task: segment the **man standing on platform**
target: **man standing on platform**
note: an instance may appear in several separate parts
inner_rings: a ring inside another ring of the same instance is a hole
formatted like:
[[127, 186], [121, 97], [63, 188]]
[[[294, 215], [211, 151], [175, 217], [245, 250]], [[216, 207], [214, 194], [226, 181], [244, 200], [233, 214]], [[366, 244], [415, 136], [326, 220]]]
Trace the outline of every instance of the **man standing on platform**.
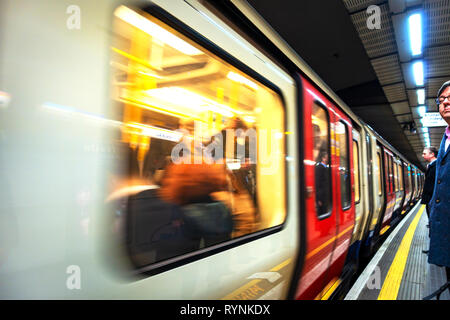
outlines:
[[[430, 219], [430, 208], [429, 203], [431, 199], [433, 194], [435, 181], [436, 163], [435, 161], [438, 154], [438, 150], [434, 147], [428, 147], [423, 150], [422, 156], [427, 163], [428, 163], [426, 172], [425, 173], [425, 179], [423, 191], [422, 196], [421, 203], [426, 205], [426, 211], [428, 218], [428, 222]], [[429, 250], [423, 250], [422, 253], [428, 254]], [[426, 226], [429, 227], [429, 225]]]
[[450, 149], [450, 81], [446, 81], [439, 90], [436, 101], [439, 107], [439, 112], [441, 116], [448, 124], [441, 142], [436, 163], [436, 175], [434, 187], [434, 192], [430, 203], [430, 218], [429, 222], [430, 230], [430, 244], [428, 256], [428, 262], [440, 266], [445, 266], [448, 281], [450, 277], [450, 185], [450, 155], [449, 157]]
[[430, 212], [429, 209], [429, 203], [432, 197], [434, 189], [435, 177], [436, 168], [436, 164], [435, 160], [436, 160], [438, 154], [438, 150], [434, 147], [428, 147], [423, 150], [422, 156], [427, 163], [428, 163], [427, 168], [425, 175], [425, 179], [421, 203], [426, 205], [428, 220]]

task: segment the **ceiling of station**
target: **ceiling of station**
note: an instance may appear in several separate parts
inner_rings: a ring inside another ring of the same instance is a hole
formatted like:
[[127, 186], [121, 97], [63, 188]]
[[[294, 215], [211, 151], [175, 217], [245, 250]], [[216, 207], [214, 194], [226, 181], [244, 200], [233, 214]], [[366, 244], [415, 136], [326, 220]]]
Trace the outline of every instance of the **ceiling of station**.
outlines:
[[[336, 93], [347, 103], [350, 108], [412, 162], [425, 168], [425, 163], [421, 156], [427, 140], [425, 131], [420, 120], [416, 90], [421, 87], [425, 89], [427, 112], [438, 112], [434, 99], [441, 85], [450, 78], [450, 0], [332, 0], [322, 1], [312, 0], [292, 1], [286, 0], [275, 3], [269, 0], [247, 0], [260, 14]], [[413, 12], [422, 12], [423, 23], [422, 30], [423, 47], [421, 56], [411, 56], [407, 30], [407, 17]], [[419, 59], [424, 62], [424, 85], [420, 87], [415, 86], [412, 74], [412, 63]], [[438, 147], [445, 127], [429, 127], [428, 131], [431, 145]], [[380, 11], [380, 28], [368, 28], [367, 20], [375, 13], [367, 8], [375, 4]]]

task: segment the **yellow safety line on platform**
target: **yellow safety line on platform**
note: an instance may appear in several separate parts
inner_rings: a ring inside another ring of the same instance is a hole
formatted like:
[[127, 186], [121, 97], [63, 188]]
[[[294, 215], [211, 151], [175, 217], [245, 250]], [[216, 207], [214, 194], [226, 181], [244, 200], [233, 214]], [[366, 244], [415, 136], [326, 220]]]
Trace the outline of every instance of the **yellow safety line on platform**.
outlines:
[[412, 240], [418, 223], [420, 219], [425, 208], [424, 204], [419, 210], [409, 227], [405, 234], [385, 279], [381, 290], [378, 297], [378, 300], [396, 300], [400, 286], [406, 264]]

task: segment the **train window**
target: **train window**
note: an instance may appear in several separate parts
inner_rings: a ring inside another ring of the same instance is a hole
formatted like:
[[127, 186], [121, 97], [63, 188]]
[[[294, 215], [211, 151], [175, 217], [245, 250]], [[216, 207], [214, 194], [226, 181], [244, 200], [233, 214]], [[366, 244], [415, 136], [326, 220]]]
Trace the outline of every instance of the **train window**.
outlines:
[[412, 167], [408, 166], [408, 183], [410, 191], [414, 190], [413, 189], [413, 183], [411, 175], [411, 168]]
[[312, 122], [314, 146], [313, 150], [315, 162], [315, 175], [316, 197], [316, 212], [319, 217], [327, 216], [331, 211], [332, 203], [331, 180], [330, 157], [330, 140], [329, 119], [327, 110], [323, 107], [315, 102], [312, 109]]
[[395, 191], [398, 192], [398, 165], [395, 161], [395, 159], [393, 163], [394, 165], [394, 177], [395, 187]]
[[409, 185], [408, 176], [407, 166], [404, 162], [402, 167], [403, 169], [403, 178], [402, 176], [403, 182], [403, 187], [405, 190], [406, 191], [410, 189]]
[[389, 156], [387, 156], [387, 162], [388, 174], [388, 178], [387, 180], [389, 192], [390, 194], [392, 191], [392, 174], [391, 161]]
[[120, 160], [111, 174], [109, 203], [117, 204], [114, 221], [123, 226], [123, 246], [137, 269], [166, 259], [181, 260], [185, 254], [209, 247], [246, 235], [282, 224], [286, 218], [285, 194], [284, 107], [278, 94], [254, 78], [239, 70], [147, 13], [121, 6], [115, 10], [113, 41], [111, 54], [112, 98], [116, 107], [112, 113], [116, 117], [117, 129], [114, 133]]
[[392, 192], [395, 192], [396, 188], [396, 184], [397, 185], [395, 180], [397, 177], [395, 176], [394, 167], [394, 159], [391, 155], [391, 157], [389, 157], [391, 161], [391, 171], [392, 187]]
[[360, 180], [359, 159], [359, 147], [357, 141], [353, 140], [353, 161], [354, 173], [355, 193], [355, 203], [359, 203], [360, 199]]
[[403, 191], [404, 189], [403, 171], [403, 168], [401, 162], [398, 166], [399, 170], [399, 182], [400, 190]]
[[339, 158], [339, 170], [341, 193], [341, 205], [343, 209], [348, 209], [351, 205], [351, 197], [350, 180], [348, 143], [348, 139], [349, 135], [347, 126], [342, 122], [338, 122], [335, 127], [337, 136], [336, 139], [338, 144], [336, 150], [337, 154]]
[[378, 167], [378, 195], [381, 196], [382, 194], [382, 164], [381, 157], [380, 153], [377, 153]]

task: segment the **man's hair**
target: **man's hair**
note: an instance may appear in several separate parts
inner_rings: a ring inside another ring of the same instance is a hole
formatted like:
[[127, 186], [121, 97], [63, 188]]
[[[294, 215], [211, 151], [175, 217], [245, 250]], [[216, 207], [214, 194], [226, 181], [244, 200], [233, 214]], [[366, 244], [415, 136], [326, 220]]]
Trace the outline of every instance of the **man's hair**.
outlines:
[[448, 87], [450, 86], [450, 80], [448, 81], [446, 81], [441, 87], [438, 91], [437, 96], [438, 99], [439, 97], [444, 90]]
[[436, 147], [432, 146], [431, 147], [427, 147], [423, 149], [426, 150], [430, 151], [429, 152], [434, 154], [434, 157], [437, 157], [438, 153], [438, 149]]

